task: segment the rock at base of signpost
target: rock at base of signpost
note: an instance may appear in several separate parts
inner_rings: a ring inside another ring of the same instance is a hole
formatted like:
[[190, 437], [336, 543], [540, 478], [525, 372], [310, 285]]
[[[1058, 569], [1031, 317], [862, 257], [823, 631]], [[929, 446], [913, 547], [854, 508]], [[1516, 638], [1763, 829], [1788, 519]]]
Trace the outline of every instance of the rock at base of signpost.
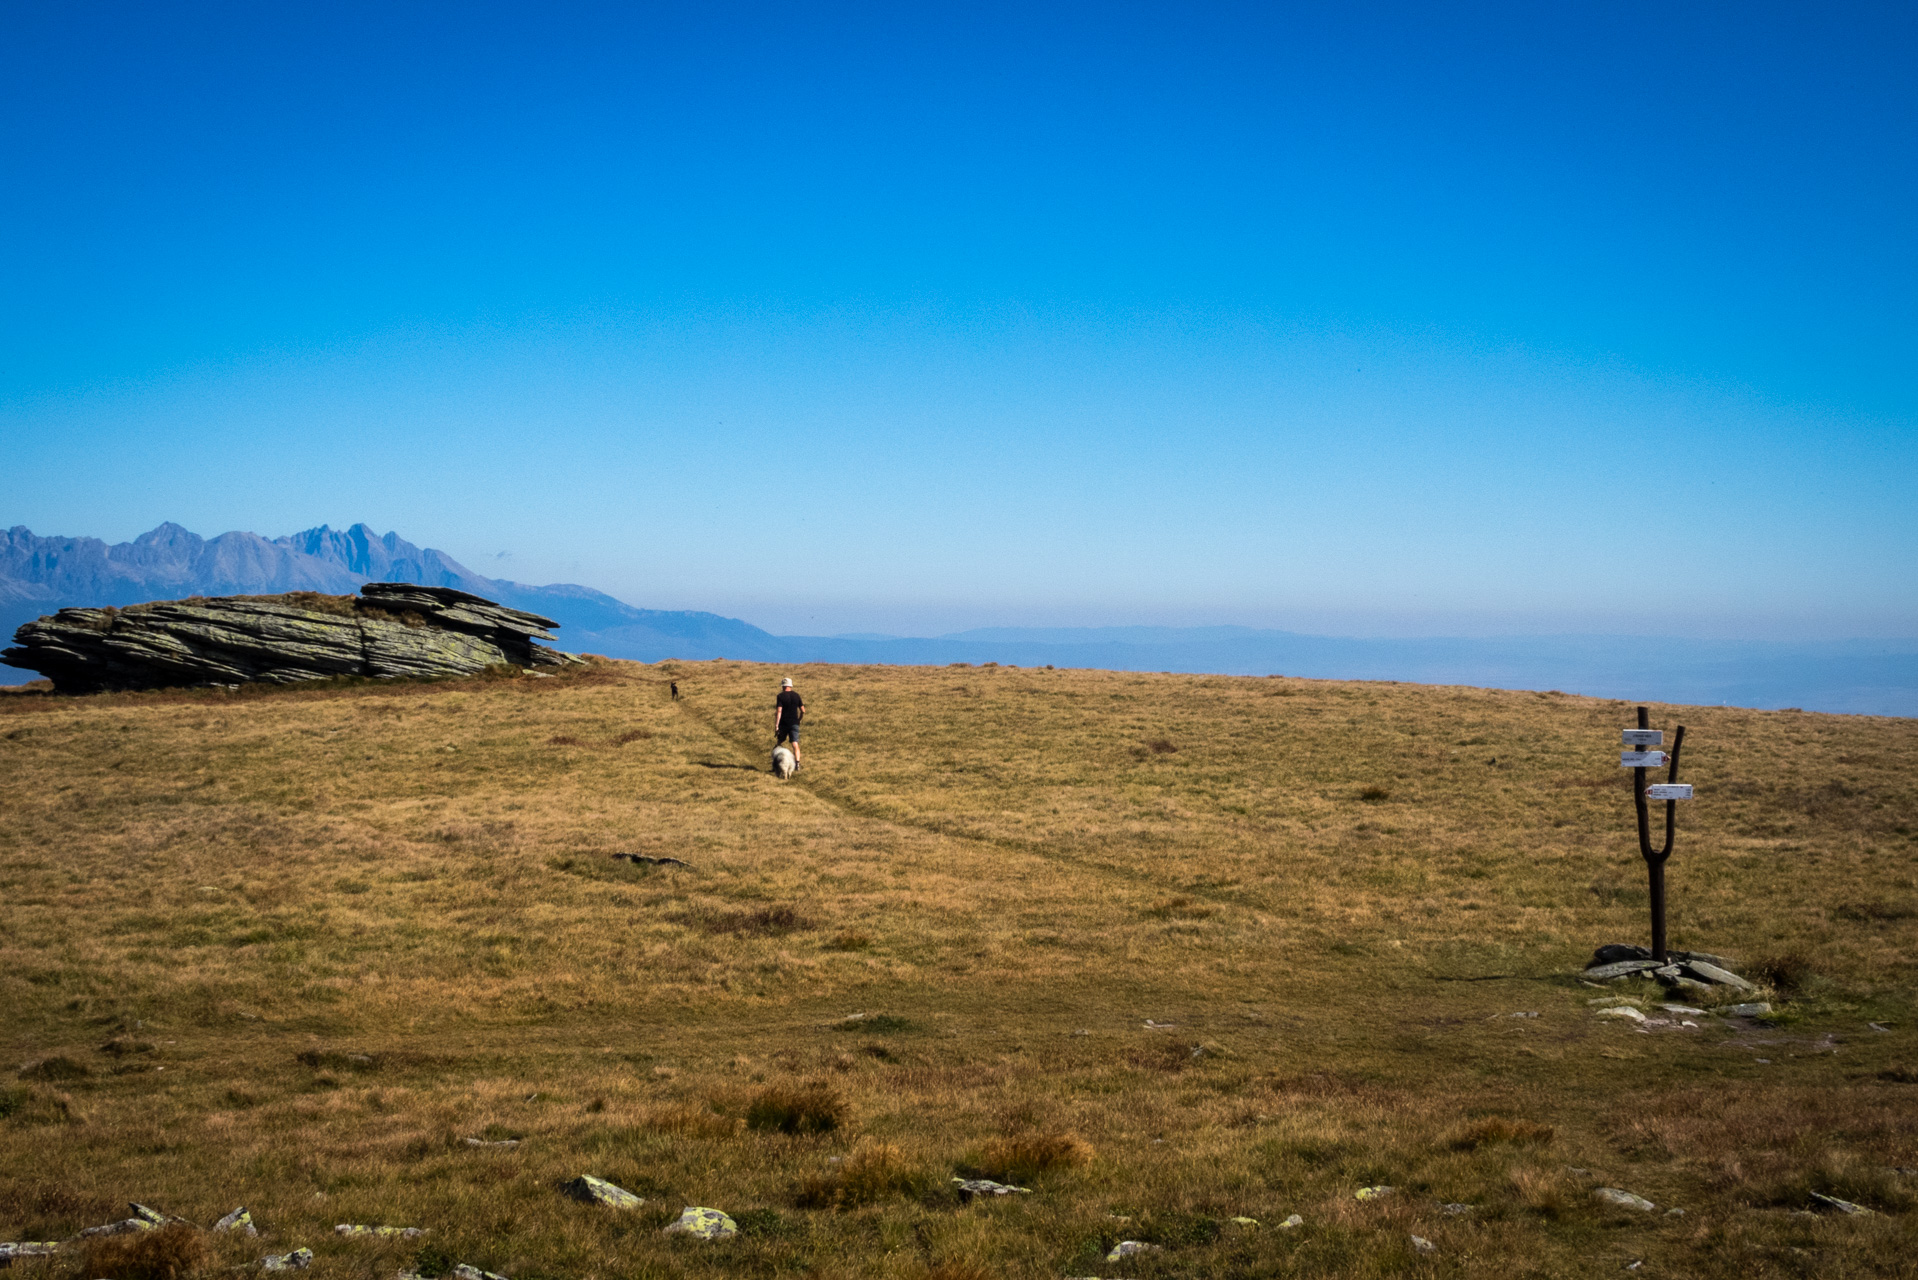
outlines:
[[663, 1228], [663, 1233], [687, 1235], [697, 1239], [709, 1241], [729, 1239], [737, 1235], [738, 1229], [734, 1219], [724, 1212], [713, 1208], [688, 1206], [676, 1221]]
[[1584, 970], [1582, 976], [1588, 980], [1599, 982], [1610, 981], [1647, 974], [1662, 967], [1655, 959], [1630, 959], [1597, 966]]
[[1646, 1212], [1652, 1211], [1657, 1207], [1654, 1203], [1643, 1197], [1617, 1188], [1601, 1187], [1592, 1192], [1593, 1199], [1615, 1206]]
[[561, 1191], [572, 1198], [586, 1202], [601, 1204], [620, 1209], [630, 1209], [639, 1207], [645, 1203], [641, 1197], [614, 1184], [590, 1175], [583, 1175], [561, 1185]]
[[1700, 959], [1695, 958], [1685, 962], [1683, 968], [1685, 975], [1701, 981], [1717, 985], [1729, 986], [1742, 991], [1751, 991], [1756, 989], [1752, 983], [1727, 969]]

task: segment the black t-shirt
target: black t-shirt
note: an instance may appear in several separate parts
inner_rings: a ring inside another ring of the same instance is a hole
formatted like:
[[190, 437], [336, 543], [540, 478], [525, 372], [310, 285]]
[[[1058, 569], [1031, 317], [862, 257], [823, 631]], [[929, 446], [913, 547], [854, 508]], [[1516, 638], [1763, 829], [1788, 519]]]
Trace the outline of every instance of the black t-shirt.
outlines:
[[799, 724], [804, 705], [801, 696], [793, 689], [783, 689], [776, 698], [775, 705], [781, 712], [779, 724], [783, 728], [791, 728]]

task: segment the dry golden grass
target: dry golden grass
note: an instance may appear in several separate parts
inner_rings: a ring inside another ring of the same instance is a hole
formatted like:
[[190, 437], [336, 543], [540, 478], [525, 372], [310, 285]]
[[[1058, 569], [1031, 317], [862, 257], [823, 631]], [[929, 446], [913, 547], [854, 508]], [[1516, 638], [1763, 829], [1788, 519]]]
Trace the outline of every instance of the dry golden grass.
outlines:
[[[1776, 1022], [1643, 1032], [1593, 1015], [1575, 972], [1597, 942], [1643, 939], [1644, 892], [1616, 739], [1632, 708], [1603, 700], [1458, 688], [992, 668], [805, 668], [807, 771], [783, 785], [765, 773], [767, 711], [781, 671], [742, 663], [606, 664], [565, 678], [64, 698], [28, 691], [0, 701], [0, 1239], [59, 1239], [142, 1202], [204, 1223], [246, 1203], [266, 1238], [206, 1237], [213, 1268], [310, 1245], [320, 1274], [388, 1280], [402, 1264], [467, 1262], [523, 1280], [812, 1272], [843, 1277], [1609, 1275], [1640, 1259], [1642, 1275], [1909, 1275], [1918, 1145], [1918, 727], [1913, 721], [1661, 706], [1654, 724], [1687, 723], [1686, 776], [1698, 784], [1671, 867], [1673, 944], [1730, 955], [1772, 985]], [[687, 1203], [732, 1211], [742, 1236], [719, 1246], [659, 1234]], [[1027, 1174], [1033, 1195], [963, 1205], [949, 1178], [986, 1167]], [[624, 1215], [565, 1199], [554, 1186], [588, 1172], [647, 1197]], [[750, 1123], [763, 1098], [836, 1100], [833, 1127]], [[425, 1246], [335, 1237], [337, 1222], [429, 1226]], [[1872, 1218], [1796, 1217], [1816, 1190], [1871, 1206]], [[77, 1250], [20, 1270], [47, 1280], [95, 1280]], [[1603, 1208], [1589, 1193], [1619, 1185], [1659, 1202], [1653, 1216]], [[1165, 1246], [1121, 1264], [1102, 1260], [1120, 1238]], [[614, 852], [683, 859], [690, 868], [615, 862]]]

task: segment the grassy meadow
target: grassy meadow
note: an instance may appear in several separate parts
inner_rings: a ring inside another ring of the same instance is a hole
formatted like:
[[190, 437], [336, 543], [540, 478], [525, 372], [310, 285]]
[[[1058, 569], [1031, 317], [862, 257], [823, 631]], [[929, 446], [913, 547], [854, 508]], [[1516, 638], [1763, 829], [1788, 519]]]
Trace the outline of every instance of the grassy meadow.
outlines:
[[[1672, 945], [1722, 954], [1765, 982], [1775, 1016], [1641, 1029], [1590, 1002], [1643, 989], [1583, 986], [1576, 973], [1597, 943], [1646, 940], [1645, 893], [1618, 739], [1632, 706], [1574, 696], [1405, 685], [996, 668], [802, 668], [805, 770], [782, 784], [765, 767], [779, 669], [744, 663], [601, 664], [560, 678], [62, 697], [31, 691], [0, 695], [0, 1240], [57, 1240], [144, 1203], [203, 1224], [246, 1204], [264, 1238], [209, 1237], [175, 1260], [102, 1247], [14, 1265], [25, 1280], [171, 1280], [310, 1245], [319, 1280], [474, 1265], [519, 1280], [814, 1274], [823, 1277], [1614, 1276], [1918, 1276], [1918, 1109], [1918, 721], [1654, 706], [1654, 726], [1688, 725], [1683, 777], [1697, 784], [1670, 866]], [[661, 1233], [687, 1204], [731, 1212], [742, 1234], [716, 1244]], [[555, 1188], [580, 1173], [605, 1177], [647, 1199], [626, 1212], [570, 1201]], [[1031, 1194], [964, 1204], [955, 1174], [1014, 1180]], [[411, 1242], [340, 1238], [335, 1223], [428, 1227]], [[1649, 1197], [1650, 1214], [1594, 1202], [1601, 1185]], [[1871, 1216], [1812, 1213], [1816, 1191], [1864, 1204]], [[615, 861], [615, 852], [684, 859], [686, 868]], [[1108, 1263], [1122, 1239], [1161, 1247]]]

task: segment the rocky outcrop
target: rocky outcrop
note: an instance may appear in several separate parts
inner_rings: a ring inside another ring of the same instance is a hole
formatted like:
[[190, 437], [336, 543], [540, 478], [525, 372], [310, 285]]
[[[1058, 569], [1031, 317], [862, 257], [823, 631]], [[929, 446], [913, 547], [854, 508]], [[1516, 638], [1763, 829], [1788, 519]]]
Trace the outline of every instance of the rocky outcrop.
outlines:
[[15, 647], [0, 651], [0, 661], [47, 675], [60, 693], [238, 684], [249, 682], [285, 683], [344, 676], [386, 678], [466, 675], [497, 665], [556, 666], [579, 660], [534, 642], [552, 639], [553, 619], [506, 607], [462, 590], [402, 583], [366, 583], [357, 597], [298, 592], [279, 596], [235, 596], [156, 602], [122, 608], [67, 608], [18, 628]]

